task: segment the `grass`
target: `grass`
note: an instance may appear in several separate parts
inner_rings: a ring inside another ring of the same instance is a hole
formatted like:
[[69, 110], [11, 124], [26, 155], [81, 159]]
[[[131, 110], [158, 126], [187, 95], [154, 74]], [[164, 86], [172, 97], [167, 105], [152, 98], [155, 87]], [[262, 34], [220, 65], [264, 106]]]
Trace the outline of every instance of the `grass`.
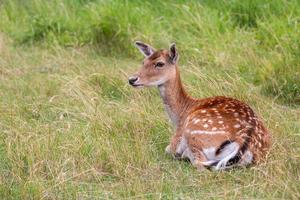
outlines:
[[[0, 160], [0, 199], [195, 199], [300, 199], [300, 141], [299, 78], [300, 68], [299, 1], [227, 1], [175, 2], [105, 1], [43, 1], [39, 0], [23, 1], [12, 0], [0, 4], [0, 100]], [[141, 56], [131, 43], [137, 39], [146, 41], [158, 47], [166, 46], [175, 40], [180, 51], [180, 67], [187, 90], [195, 97], [204, 97], [218, 95], [233, 96], [250, 104], [265, 120], [266, 125], [272, 132], [273, 146], [265, 162], [247, 169], [236, 169], [224, 172], [198, 172], [188, 163], [175, 161], [163, 153], [173, 131], [167, 119], [156, 89], [135, 90], [127, 85], [127, 77], [140, 66]]]
[[[75, 47], [92, 44], [102, 54], [126, 57], [136, 55], [130, 44], [137, 39], [147, 41], [158, 46], [164, 46], [175, 40], [181, 47], [183, 60], [201, 64], [209, 64], [207, 67], [228, 68], [237, 70], [251, 83], [262, 86], [262, 94], [276, 96], [279, 102], [290, 105], [299, 104], [300, 100], [299, 66], [300, 30], [299, 26], [300, 6], [299, 1], [295, 0], [288, 1], [276, 0], [271, 1], [261, 0], [249, 0], [241, 2], [237, 0], [223, 1], [209, 1], [203, 0], [198, 3], [181, 1], [152, 2], [128, 1], [103, 1], [57, 0], [44, 2], [40, 0], [24, 1], [15, 0], [2, 3], [1, 30], [11, 36], [17, 44], [32, 44], [41, 43], [47, 46], [70, 46]], [[222, 63], [229, 60], [229, 63]]]

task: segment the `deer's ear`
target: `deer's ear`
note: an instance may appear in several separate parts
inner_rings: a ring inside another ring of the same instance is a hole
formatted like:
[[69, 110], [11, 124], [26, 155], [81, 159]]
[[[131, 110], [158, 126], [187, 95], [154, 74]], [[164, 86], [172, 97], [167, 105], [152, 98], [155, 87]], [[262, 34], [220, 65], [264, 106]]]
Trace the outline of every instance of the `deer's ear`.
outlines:
[[174, 64], [177, 62], [179, 56], [178, 55], [178, 54], [175, 43], [173, 43], [170, 45], [169, 52], [170, 61]]
[[155, 49], [149, 45], [139, 41], [136, 41], [135, 43], [136, 47], [140, 50], [143, 55], [147, 57], [151, 56], [155, 51]]

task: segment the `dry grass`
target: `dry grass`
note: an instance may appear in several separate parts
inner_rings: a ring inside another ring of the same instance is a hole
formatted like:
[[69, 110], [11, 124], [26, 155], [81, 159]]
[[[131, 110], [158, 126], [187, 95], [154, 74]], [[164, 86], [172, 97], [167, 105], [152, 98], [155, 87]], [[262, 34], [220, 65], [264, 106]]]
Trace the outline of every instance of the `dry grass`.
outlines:
[[[262, 96], [259, 91], [259, 87], [254, 86], [241, 79], [238, 74], [224, 74], [215, 69], [204, 68], [194, 63], [182, 63], [181, 71], [185, 85], [194, 96], [203, 97], [217, 95], [233, 96], [248, 102], [264, 119], [273, 136], [273, 146], [265, 163], [245, 169], [236, 169], [224, 172], [206, 171], [200, 174], [188, 163], [176, 161], [165, 155], [164, 150], [173, 131], [168, 122], [156, 89], [135, 90], [127, 85], [127, 76], [139, 66], [139, 60], [129, 59], [118, 59], [103, 57], [88, 48], [68, 49], [58, 47], [48, 50], [38, 47], [15, 47], [1, 36], [0, 79], [0, 126], [1, 130], [0, 139], [0, 183], [0, 195], [2, 199], [200, 199], [300, 199], [300, 126], [299, 122], [300, 110], [276, 104], [273, 99]], [[224, 58], [226, 62], [233, 62]]]
[[190, 61], [196, 65], [229, 73], [237, 74], [248, 82], [261, 87], [261, 93], [267, 96], [276, 97], [277, 102], [287, 105], [300, 105], [300, 30], [299, 26], [300, 6], [300, 0], [212, 0], [190, 1], [168, 1], [153, 3], [153, 1], [95, 0], [53, 0], [49, 1], [39, 0], [11, 0], [0, 3], [0, 30], [9, 36], [13, 41], [15, 45], [42, 45], [50, 50], [59, 46], [78, 48], [87, 45], [96, 49], [102, 55], [126, 58], [136, 56], [136, 51], [130, 44], [135, 40], [140, 40], [148, 42], [157, 47], [166, 46], [175, 41], [181, 50], [181, 60], [186, 62]]

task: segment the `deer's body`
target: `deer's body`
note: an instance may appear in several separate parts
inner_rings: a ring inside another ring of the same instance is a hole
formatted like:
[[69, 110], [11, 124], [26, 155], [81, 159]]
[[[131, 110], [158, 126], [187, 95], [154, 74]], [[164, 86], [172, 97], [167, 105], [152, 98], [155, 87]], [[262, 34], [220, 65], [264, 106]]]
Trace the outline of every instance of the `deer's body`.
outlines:
[[175, 45], [171, 46], [170, 51], [164, 50], [156, 51], [148, 45], [137, 42], [136, 44], [146, 57], [143, 68], [132, 78], [128, 81], [134, 86], [150, 86], [154, 85], [158, 86], [164, 104], [169, 117], [176, 128], [176, 132], [172, 137], [170, 145], [167, 146], [166, 152], [173, 155], [177, 158], [189, 159], [193, 165], [200, 169], [206, 168], [223, 169], [234, 166], [246, 166], [252, 163], [256, 163], [265, 157], [270, 144], [270, 137], [268, 132], [261, 121], [247, 104], [232, 98], [220, 96], [202, 99], [195, 99], [189, 96], [185, 91], [182, 85], [178, 68], [176, 62], [178, 57], [176, 52]]

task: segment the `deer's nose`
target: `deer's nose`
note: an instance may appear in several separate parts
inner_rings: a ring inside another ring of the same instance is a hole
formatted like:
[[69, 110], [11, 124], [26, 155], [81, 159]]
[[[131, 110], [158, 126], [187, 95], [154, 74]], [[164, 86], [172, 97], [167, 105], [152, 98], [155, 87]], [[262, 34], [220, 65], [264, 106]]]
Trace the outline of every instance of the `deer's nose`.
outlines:
[[134, 85], [135, 83], [138, 79], [138, 77], [130, 77], [129, 80], [128, 80], [130, 85]]

